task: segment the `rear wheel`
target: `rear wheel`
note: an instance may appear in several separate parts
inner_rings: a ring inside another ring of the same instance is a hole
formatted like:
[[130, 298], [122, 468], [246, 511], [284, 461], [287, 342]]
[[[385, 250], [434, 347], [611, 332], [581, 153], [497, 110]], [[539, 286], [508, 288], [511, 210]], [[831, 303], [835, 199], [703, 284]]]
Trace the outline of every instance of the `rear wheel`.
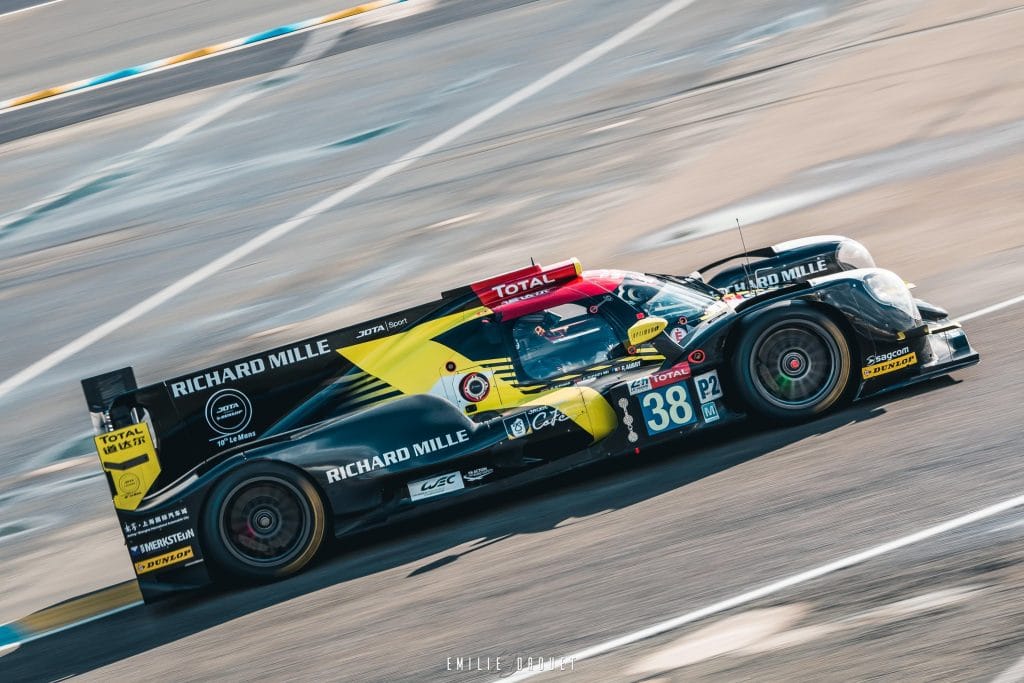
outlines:
[[314, 557], [324, 538], [325, 518], [323, 503], [314, 485], [301, 475], [288, 467], [272, 463], [267, 463], [244, 468], [228, 475], [216, 485], [209, 499], [203, 521], [206, 554], [218, 569], [238, 578], [255, 581], [268, 581], [289, 576], [299, 571]]
[[827, 411], [843, 398], [850, 383], [851, 369], [851, 355], [848, 341], [840, 328], [825, 314], [809, 306], [793, 303], [765, 312], [744, 332], [733, 358], [733, 374], [737, 381], [737, 387], [748, 407], [758, 415], [775, 420], [793, 420], [809, 418]]

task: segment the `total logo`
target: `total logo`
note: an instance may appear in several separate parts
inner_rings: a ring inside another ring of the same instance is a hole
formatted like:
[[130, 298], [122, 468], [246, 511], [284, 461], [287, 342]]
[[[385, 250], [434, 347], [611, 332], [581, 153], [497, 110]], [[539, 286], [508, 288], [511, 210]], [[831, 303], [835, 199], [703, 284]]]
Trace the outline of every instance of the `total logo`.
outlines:
[[556, 282], [549, 274], [545, 273], [537, 276], [522, 279], [517, 281], [504, 283], [496, 285], [492, 289], [498, 297], [502, 299], [520, 294], [542, 287], [553, 284]]
[[655, 389], [685, 380], [691, 378], [691, 369], [689, 363], [684, 361], [666, 370], [655, 373], [649, 376], [650, 382], [650, 388]]

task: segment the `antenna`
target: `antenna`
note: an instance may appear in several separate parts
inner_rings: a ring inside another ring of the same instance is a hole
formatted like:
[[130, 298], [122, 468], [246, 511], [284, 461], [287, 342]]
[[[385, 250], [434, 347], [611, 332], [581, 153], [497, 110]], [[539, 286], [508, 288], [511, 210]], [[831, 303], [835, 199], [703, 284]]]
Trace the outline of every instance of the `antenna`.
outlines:
[[743, 264], [746, 281], [747, 288], [753, 288], [753, 284], [751, 279], [749, 267], [749, 254], [746, 246], [741, 224], [739, 217], [735, 219], [743, 250]]
[[531, 263], [531, 266], [536, 266], [536, 264], [534, 259], [531, 255], [530, 259]]

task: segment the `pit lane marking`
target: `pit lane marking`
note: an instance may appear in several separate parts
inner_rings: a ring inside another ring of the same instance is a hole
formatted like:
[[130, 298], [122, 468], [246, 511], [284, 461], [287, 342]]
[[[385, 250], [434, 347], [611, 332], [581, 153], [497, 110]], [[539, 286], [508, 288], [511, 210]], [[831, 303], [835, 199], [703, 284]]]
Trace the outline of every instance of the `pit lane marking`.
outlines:
[[251, 253], [281, 238], [326, 212], [336, 208], [355, 196], [373, 187], [411, 166], [424, 157], [453, 142], [519, 104], [554, 85], [693, 4], [697, 0], [672, 0], [553, 70], [435, 136], [384, 166], [377, 169], [355, 182], [327, 196], [290, 218], [262, 232], [230, 251], [174, 282], [114, 317], [83, 334], [0, 383], [0, 399], [4, 396], [139, 318], [239, 261]]
[[[1024, 505], [1023, 494], [932, 526], [916, 532], [790, 576], [696, 610], [673, 617], [638, 630], [578, 651], [549, 661], [569, 661], [578, 662], [611, 652], [640, 641], [671, 631], [700, 620], [764, 598], [793, 587], [943, 534]], [[527, 669], [505, 678], [497, 679], [502, 683], [512, 683], [534, 677], [551, 669], [545, 664], [545, 668]], [[1018, 673], [1016, 664], [1007, 673], [1013, 674], [1024, 673], [1024, 659]], [[1020, 678], [1009, 678], [1016, 681]]]

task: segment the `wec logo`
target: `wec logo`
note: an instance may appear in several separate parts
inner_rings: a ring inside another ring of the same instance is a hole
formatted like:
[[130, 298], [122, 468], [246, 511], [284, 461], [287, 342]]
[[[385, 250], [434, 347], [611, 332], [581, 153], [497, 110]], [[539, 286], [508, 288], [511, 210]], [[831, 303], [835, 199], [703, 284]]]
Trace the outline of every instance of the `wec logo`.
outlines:
[[457, 475], [454, 473], [440, 477], [435, 480], [427, 480], [423, 482], [419, 489], [422, 492], [429, 492], [439, 487], [444, 487], [454, 485]]
[[427, 479], [411, 482], [407, 486], [412, 501], [428, 498], [463, 489], [464, 482], [460, 472], [453, 472], [431, 477]]

